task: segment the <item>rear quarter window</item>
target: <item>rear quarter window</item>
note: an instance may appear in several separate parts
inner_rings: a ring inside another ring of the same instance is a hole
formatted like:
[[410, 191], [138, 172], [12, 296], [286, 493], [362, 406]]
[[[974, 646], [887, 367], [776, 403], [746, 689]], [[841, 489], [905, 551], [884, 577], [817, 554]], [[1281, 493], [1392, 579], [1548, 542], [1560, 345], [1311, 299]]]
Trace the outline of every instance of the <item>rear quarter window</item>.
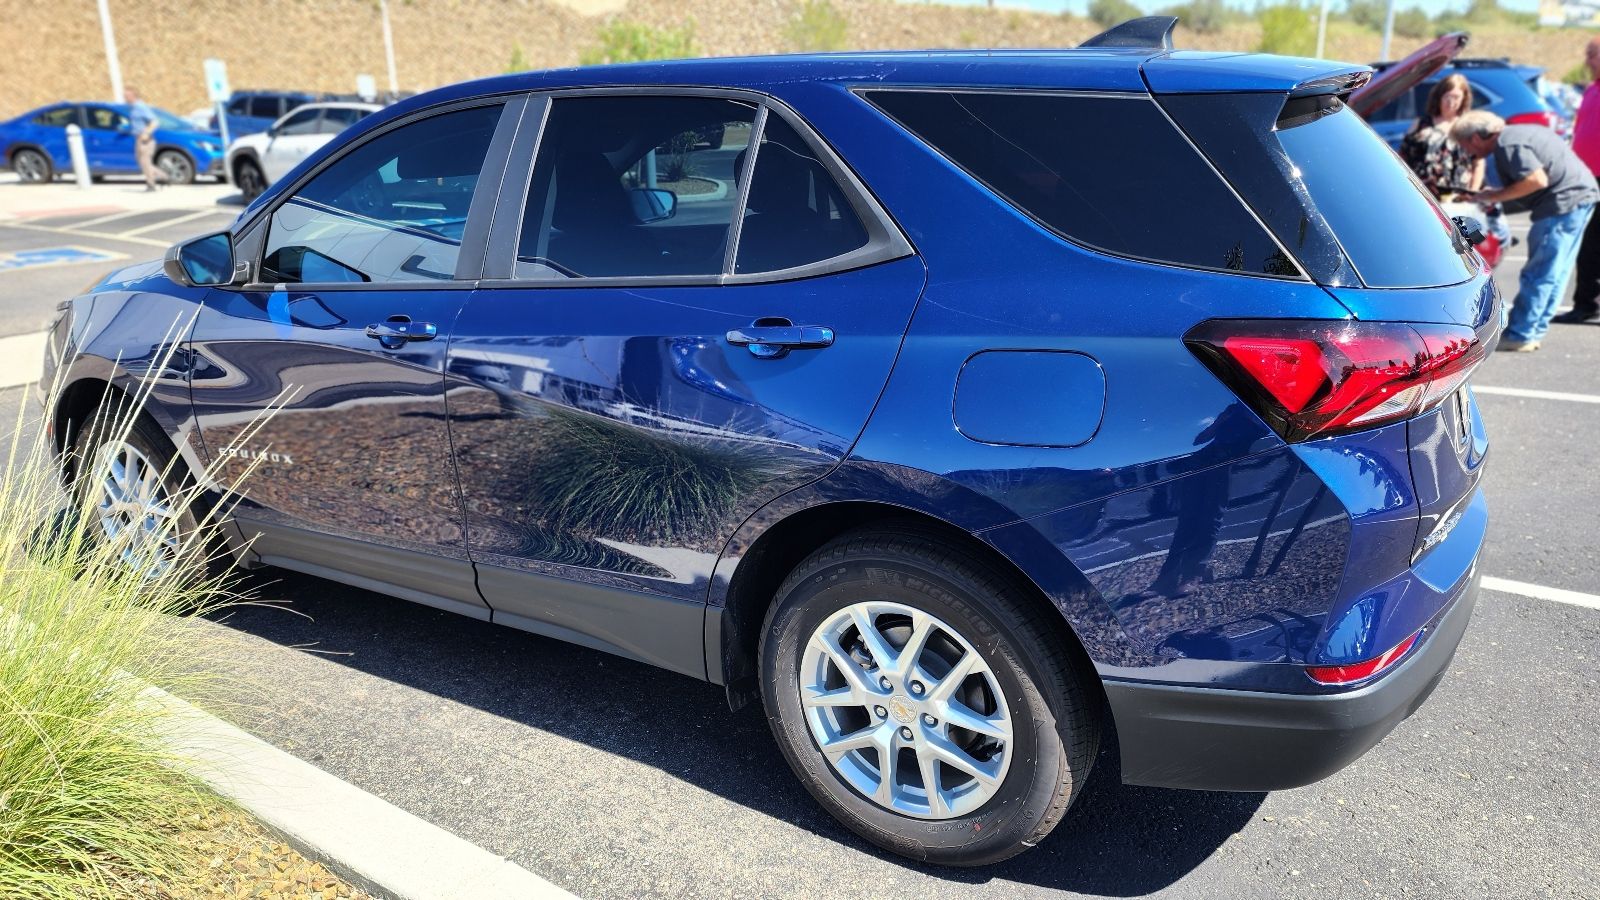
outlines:
[[863, 92], [864, 98], [1016, 208], [1067, 240], [1107, 253], [1148, 261], [1262, 276], [1301, 278], [1301, 273], [1211, 167], [1148, 96], [1054, 93], [881, 90]]

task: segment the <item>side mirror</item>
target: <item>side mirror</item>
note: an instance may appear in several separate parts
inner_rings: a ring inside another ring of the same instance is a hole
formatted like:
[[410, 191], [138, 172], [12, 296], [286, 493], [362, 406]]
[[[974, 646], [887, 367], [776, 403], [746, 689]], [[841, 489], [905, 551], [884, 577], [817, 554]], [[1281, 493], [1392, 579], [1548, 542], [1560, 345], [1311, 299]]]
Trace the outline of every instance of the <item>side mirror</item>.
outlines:
[[175, 282], [188, 287], [229, 285], [235, 282], [235, 270], [232, 237], [228, 232], [220, 232], [175, 245], [167, 251], [163, 263], [164, 273]]
[[633, 211], [638, 224], [648, 224], [672, 218], [675, 214], [678, 200], [674, 191], [656, 188], [636, 188], [628, 191]]
[[1476, 218], [1465, 216], [1456, 216], [1451, 219], [1464, 238], [1473, 246], [1477, 246], [1483, 243], [1487, 237], [1480, 222]]
[[266, 128], [266, 136], [270, 139], [274, 139], [279, 134], [279, 128], [276, 123]]

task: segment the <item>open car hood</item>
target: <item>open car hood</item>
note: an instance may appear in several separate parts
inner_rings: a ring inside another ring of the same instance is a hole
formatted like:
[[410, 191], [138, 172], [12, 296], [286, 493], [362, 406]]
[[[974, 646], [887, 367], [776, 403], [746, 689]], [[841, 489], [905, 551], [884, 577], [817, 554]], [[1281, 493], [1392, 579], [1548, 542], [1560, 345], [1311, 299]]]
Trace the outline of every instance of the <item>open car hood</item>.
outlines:
[[1463, 51], [1469, 42], [1469, 35], [1465, 32], [1456, 32], [1441, 36], [1375, 75], [1369, 83], [1346, 98], [1348, 105], [1359, 115], [1365, 118], [1438, 72]]

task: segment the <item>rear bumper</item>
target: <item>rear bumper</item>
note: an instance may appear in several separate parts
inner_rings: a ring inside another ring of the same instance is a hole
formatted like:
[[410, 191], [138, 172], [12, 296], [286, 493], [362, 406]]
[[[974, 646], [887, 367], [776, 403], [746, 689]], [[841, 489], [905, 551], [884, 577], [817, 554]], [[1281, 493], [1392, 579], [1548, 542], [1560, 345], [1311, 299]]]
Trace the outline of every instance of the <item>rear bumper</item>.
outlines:
[[1464, 633], [1477, 598], [1479, 574], [1474, 570], [1466, 587], [1447, 610], [1429, 626], [1418, 650], [1392, 671], [1365, 687], [1339, 694], [1301, 695], [1111, 681], [1104, 684], [1119, 736], [1123, 781], [1130, 784], [1203, 790], [1264, 791], [1300, 787], [1330, 776], [1363, 755], [1424, 702], [1443, 676]]

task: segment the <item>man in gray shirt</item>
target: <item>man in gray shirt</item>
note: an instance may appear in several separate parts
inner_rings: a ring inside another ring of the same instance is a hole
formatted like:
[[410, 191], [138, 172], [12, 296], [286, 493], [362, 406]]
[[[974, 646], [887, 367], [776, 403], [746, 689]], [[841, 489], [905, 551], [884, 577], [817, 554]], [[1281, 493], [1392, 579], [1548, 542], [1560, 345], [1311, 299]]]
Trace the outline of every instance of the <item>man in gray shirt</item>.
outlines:
[[1590, 170], [1552, 130], [1538, 125], [1509, 125], [1488, 111], [1474, 110], [1459, 116], [1452, 125], [1451, 136], [1474, 159], [1492, 156], [1503, 187], [1478, 194], [1474, 199], [1483, 203], [1501, 203], [1510, 212], [1530, 211], [1532, 224], [1528, 237], [1528, 259], [1520, 275], [1518, 293], [1512, 305], [1499, 349], [1526, 352], [1538, 349], [1563, 295], [1574, 266], [1581, 239], [1600, 191]]

